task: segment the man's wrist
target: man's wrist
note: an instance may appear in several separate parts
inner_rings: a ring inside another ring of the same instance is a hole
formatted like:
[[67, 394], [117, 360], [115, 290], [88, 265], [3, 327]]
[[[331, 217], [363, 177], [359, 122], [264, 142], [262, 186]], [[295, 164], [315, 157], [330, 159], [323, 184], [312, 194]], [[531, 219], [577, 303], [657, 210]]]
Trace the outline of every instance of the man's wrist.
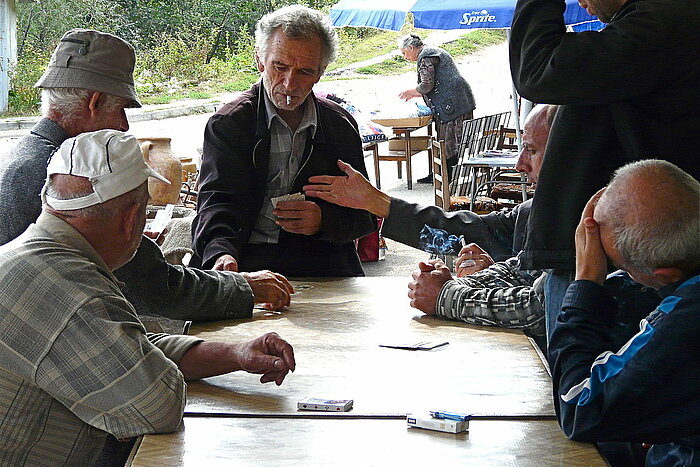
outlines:
[[371, 197], [370, 202], [368, 207], [368, 211], [380, 217], [384, 218], [388, 217], [390, 211], [391, 201], [391, 197], [385, 193], [379, 190], [374, 189], [376, 190], [375, 195]]

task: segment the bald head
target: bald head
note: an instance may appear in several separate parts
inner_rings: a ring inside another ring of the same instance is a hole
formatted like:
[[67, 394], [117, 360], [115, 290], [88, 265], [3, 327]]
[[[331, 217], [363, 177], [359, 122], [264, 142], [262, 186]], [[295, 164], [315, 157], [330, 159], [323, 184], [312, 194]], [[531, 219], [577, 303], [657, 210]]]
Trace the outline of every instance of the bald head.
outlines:
[[627, 165], [617, 170], [611, 182], [601, 197], [594, 211], [594, 217], [600, 227], [601, 238], [606, 254], [622, 269], [650, 275], [656, 268], [675, 268], [687, 273], [700, 265], [700, 185], [697, 180], [669, 162], [658, 160], [642, 160]]
[[522, 142], [523, 146], [516, 165], [516, 170], [526, 174], [530, 182], [536, 183], [540, 172], [549, 135], [554, 117], [558, 108], [556, 105], [538, 105], [529, 113], [524, 125], [523, 131]]

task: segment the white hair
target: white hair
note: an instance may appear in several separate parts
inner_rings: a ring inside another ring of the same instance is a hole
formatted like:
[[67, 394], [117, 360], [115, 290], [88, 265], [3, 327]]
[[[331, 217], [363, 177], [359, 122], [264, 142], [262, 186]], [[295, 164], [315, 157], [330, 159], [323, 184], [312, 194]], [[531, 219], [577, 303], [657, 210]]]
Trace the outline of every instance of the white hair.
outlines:
[[265, 59], [270, 38], [275, 31], [279, 29], [288, 37], [294, 39], [307, 39], [316, 35], [321, 41], [322, 45], [321, 69], [323, 70], [336, 58], [338, 41], [337, 34], [328, 16], [319, 11], [300, 5], [290, 5], [279, 9], [262, 17], [256, 25], [255, 36], [256, 49], [261, 59]]
[[424, 44], [420, 37], [415, 34], [409, 34], [402, 37], [398, 40], [398, 48], [402, 50], [406, 49], [411, 46], [418, 48], [421, 48]]
[[[42, 98], [42, 115], [47, 116], [53, 112], [59, 113], [66, 122], [74, 122], [80, 115], [80, 110], [87, 105], [87, 102], [95, 91], [93, 90], [78, 88], [43, 88], [41, 96]], [[113, 95], [102, 93], [100, 100], [102, 111], [109, 112], [113, 111], [120, 106], [128, 102], [126, 99]]]

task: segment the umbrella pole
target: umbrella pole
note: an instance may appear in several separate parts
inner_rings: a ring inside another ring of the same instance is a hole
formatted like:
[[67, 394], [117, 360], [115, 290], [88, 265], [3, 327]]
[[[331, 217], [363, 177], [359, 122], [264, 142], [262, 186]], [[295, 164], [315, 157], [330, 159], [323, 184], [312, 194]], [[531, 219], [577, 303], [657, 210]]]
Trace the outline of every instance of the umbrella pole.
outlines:
[[[521, 116], [519, 110], [519, 95], [513, 81], [511, 79], [512, 89], [513, 105], [514, 109], [515, 125], [517, 140], [518, 153], [522, 153], [522, 138], [520, 121], [521, 123]], [[527, 200], [527, 187], [525, 183], [527, 181], [524, 173], [520, 173], [521, 181], [521, 189], [523, 201]], [[532, 108], [531, 102], [529, 106], [524, 106], [524, 112], [528, 113]], [[509, 44], [511, 35], [511, 30], [510, 27], [507, 31], [507, 38]], [[526, 114], [522, 116], [524, 122]]]

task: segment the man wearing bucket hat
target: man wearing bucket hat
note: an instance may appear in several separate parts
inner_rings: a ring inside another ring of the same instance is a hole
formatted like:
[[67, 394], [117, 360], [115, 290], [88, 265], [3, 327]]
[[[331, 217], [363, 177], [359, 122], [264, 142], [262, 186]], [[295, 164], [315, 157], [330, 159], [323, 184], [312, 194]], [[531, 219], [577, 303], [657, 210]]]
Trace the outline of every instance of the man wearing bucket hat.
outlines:
[[[103, 129], [127, 130], [129, 126], [124, 109], [141, 106], [134, 86], [133, 75], [135, 56], [133, 48], [119, 37], [93, 30], [75, 29], [65, 34], [54, 51], [46, 71], [36, 85], [42, 89], [44, 116], [7, 156], [0, 158], [0, 244], [6, 243], [21, 233], [39, 215], [41, 208], [39, 193], [43, 183], [48, 158], [65, 139], [82, 133]], [[134, 259], [114, 273], [125, 285], [124, 293], [139, 313], [163, 315], [181, 319], [219, 319], [251, 316], [253, 302], [266, 302], [271, 309], [288, 305], [292, 287], [283, 276], [266, 271], [239, 274], [219, 271], [205, 271], [166, 264], [158, 245], [144, 238]]]
[[48, 163], [48, 176], [41, 192], [43, 211], [22, 235], [0, 248], [0, 280], [4, 287], [0, 299], [0, 347], [4, 356], [0, 364], [0, 378], [3, 382], [0, 405], [0, 465], [94, 465], [109, 434], [123, 440], [147, 433], [170, 432], [177, 428], [183, 415], [186, 381], [241, 370], [262, 375], [259, 381], [280, 384], [295, 367], [293, 348], [273, 332], [242, 343], [210, 343], [194, 337], [146, 333], [133, 307], [121, 292], [119, 282], [112, 272], [130, 260], [142, 239], [148, 195], [147, 177], [163, 178], [144, 163], [137, 139], [113, 129], [81, 134], [64, 142]]

